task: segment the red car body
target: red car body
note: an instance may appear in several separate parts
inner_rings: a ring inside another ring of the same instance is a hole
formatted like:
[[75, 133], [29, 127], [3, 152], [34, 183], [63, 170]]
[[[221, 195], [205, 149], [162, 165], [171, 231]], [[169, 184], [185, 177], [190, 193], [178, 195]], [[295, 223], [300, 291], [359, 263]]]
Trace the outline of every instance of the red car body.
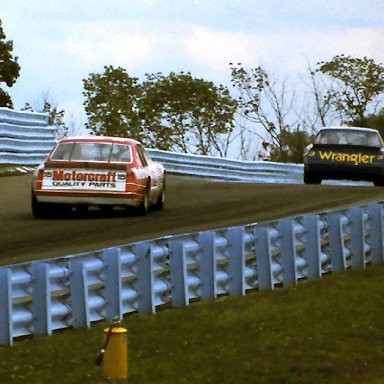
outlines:
[[125, 138], [94, 136], [67, 137], [59, 141], [50, 152], [46, 160], [34, 172], [32, 187], [32, 213], [37, 218], [43, 218], [59, 212], [71, 210], [74, 206], [80, 211], [92, 206], [103, 208], [120, 207], [134, 207], [142, 214], [146, 214], [151, 206], [157, 209], [163, 209], [165, 198], [165, 171], [162, 164], [152, 161], [140, 142], [132, 139]]

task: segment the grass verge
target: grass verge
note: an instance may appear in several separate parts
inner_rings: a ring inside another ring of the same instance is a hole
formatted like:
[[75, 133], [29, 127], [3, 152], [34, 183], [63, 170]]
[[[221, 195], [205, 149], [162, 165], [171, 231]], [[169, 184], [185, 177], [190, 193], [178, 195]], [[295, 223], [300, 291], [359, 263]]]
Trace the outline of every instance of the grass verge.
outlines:
[[11, 165], [1, 165], [0, 163], [0, 177], [11, 176], [21, 175], [23, 174], [32, 172], [35, 167], [31, 166]]
[[[361, 270], [348, 271], [329, 275], [315, 281], [302, 281], [295, 287], [279, 288], [271, 292], [252, 292], [242, 297], [232, 297], [204, 303], [197, 303], [181, 309], [168, 309], [149, 316], [132, 314], [124, 319], [123, 324], [128, 330], [128, 357], [129, 383], [192, 383], [218, 383], [222, 384], [263, 383], [295, 384], [306, 383], [358, 383], [375, 384], [384, 383], [384, 266], [380, 265]], [[95, 358], [102, 344], [103, 331], [108, 324], [98, 323], [87, 329], [57, 332], [51, 336], [28, 338], [16, 341], [12, 347], [0, 347], [0, 381], [6, 383], [90, 383], [94, 384], [109, 382], [102, 378], [102, 368], [95, 366]]]

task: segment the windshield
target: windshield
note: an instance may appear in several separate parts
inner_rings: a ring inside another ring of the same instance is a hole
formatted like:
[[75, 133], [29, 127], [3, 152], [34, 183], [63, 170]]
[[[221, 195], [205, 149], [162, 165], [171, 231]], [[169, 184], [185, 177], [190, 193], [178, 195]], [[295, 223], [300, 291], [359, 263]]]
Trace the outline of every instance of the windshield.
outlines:
[[347, 129], [345, 130], [323, 130], [319, 132], [315, 139], [314, 144], [325, 144], [350, 145], [380, 147], [384, 144], [383, 143], [380, 135], [376, 132]]
[[77, 142], [71, 142], [69, 143], [62, 143], [57, 146], [51, 156], [51, 160], [80, 161], [90, 161], [113, 162], [131, 162], [132, 157], [131, 154], [131, 147], [127, 145], [107, 143]]

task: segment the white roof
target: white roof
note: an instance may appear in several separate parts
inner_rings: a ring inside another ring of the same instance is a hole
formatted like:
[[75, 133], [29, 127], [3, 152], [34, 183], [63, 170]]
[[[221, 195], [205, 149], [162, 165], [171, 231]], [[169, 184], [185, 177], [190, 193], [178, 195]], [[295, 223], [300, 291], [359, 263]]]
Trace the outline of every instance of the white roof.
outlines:
[[368, 132], [378, 132], [378, 130], [376, 129], [361, 127], [342, 126], [328, 126], [324, 127], [321, 127], [319, 131], [328, 129], [343, 130], [351, 130]]

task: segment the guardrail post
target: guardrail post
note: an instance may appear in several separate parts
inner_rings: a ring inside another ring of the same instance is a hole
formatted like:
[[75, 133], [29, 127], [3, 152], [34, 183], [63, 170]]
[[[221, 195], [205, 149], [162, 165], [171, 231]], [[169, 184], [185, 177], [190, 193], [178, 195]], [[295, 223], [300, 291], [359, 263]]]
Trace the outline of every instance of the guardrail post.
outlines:
[[273, 279], [272, 266], [271, 243], [268, 230], [266, 227], [260, 227], [256, 226], [254, 234], [255, 234], [255, 249], [257, 264], [257, 270], [258, 288], [260, 291], [265, 290], [273, 290], [274, 286]]
[[201, 267], [200, 271], [201, 287], [201, 300], [210, 300], [216, 298], [217, 294], [216, 279], [216, 270], [215, 247], [215, 232], [211, 231], [205, 231], [199, 233], [199, 242], [201, 246], [202, 250], [202, 254], [200, 263]]
[[292, 218], [285, 220], [280, 220], [279, 225], [281, 237], [281, 247], [282, 269], [282, 276], [284, 285], [292, 285], [296, 284], [297, 279], [296, 268], [296, 251], [294, 230]]
[[52, 335], [51, 304], [50, 282], [49, 277], [49, 266], [47, 263], [37, 262], [33, 262], [31, 270], [33, 279], [32, 282], [32, 311], [34, 315], [33, 325], [35, 334], [40, 335]]
[[88, 328], [90, 325], [89, 313], [88, 294], [88, 289], [86, 281], [86, 271], [82, 262], [76, 261], [70, 261], [69, 265], [70, 275], [70, 284], [71, 300], [72, 316], [73, 324], [74, 328]]
[[170, 239], [170, 275], [171, 281], [172, 303], [173, 307], [183, 307], [189, 304], [188, 284], [188, 280], [185, 251], [183, 241], [179, 239]]
[[13, 342], [13, 331], [12, 308], [12, 293], [11, 274], [11, 270], [8, 268], [0, 268], [0, 345], [12, 346]]
[[155, 313], [155, 299], [153, 269], [153, 258], [151, 252], [151, 247], [149, 242], [141, 242], [136, 244], [135, 248], [135, 252], [137, 256], [138, 260], [137, 269], [137, 283], [139, 295], [138, 296], [138, 301], [139, 313], [144, 314], [148, 314]]
[[370, 237], [369, 235], [371, 246], [371, 256], [373, 264], [380, 264], [384, 262], [383, 236], [383, 209], [381, 203], [374, 203], [368, 205], [368, 213], [370, 220]]
[[118, 248], [108, 248], [103, 251], [102, 259], [106, 266], [104, 273], [105, 281], [105, 295], [106, 303], [105, 316], [108, 321], [111, 322], [117, 317], [121, 320], [123, 316], [122, 309], [122, 287], [121, 264], [119, 252]]
[[319, 219], [317, 215], [304, 215], [305, 237], [305, 249], [304, 253], [308, 264], [307, 269], [307, 275], [308, 279], [320, 278], [322, 274], [321, 263], [321, 237], [320, 230]]
[[351, 264], [352, 268], [364, 268], [365, 266], [364, 238], [363, 212], [362, 207], [353, 207], [349, 209], [351, 224], [351, 252], [352, 250]]
[[343, 250], [344, 246], [343, 229], [342, 231], [341, 214], [334, 212], [330, 212], [328, 215], [328, 232], [329, 242], [331, 257], [332, 271], [335, 272], [342, 271], [346, 269], [346, 262], [344, 252]]
[[229, 264], [229, 273], [230, 277], [229, 284], [229, 293], [236, 296], [245, 294], [245, 264], [244, 235], [244, 227], [233, 227], [229, 229], [229, 242], [230, 246], [229, 257], [230, 257]]

